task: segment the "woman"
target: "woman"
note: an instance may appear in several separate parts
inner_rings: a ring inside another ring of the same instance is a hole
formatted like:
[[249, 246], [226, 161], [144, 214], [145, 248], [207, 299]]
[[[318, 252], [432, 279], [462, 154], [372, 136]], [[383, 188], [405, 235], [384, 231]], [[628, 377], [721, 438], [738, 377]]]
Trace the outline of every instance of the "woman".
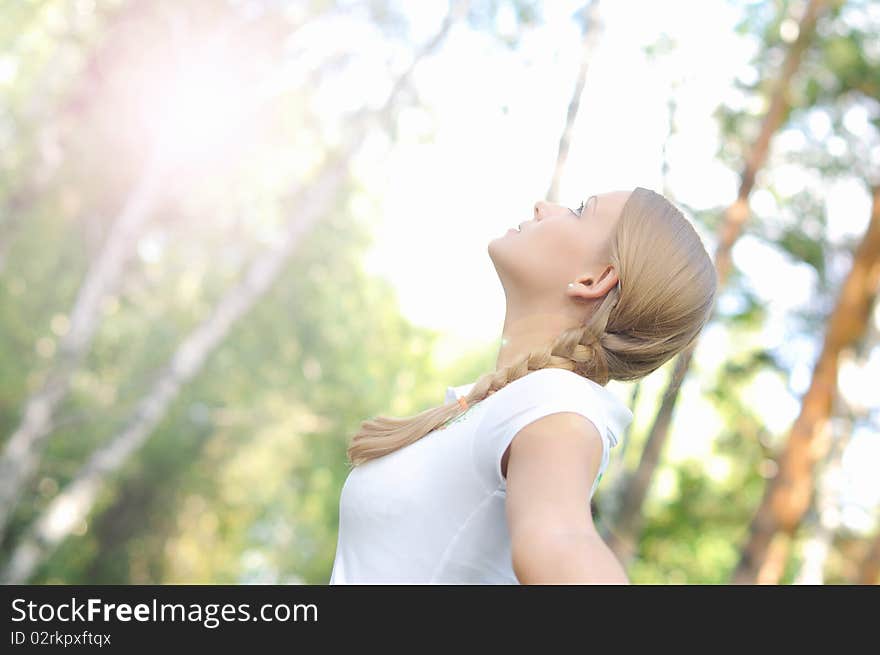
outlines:
[[615, 191], [592, 196], [576, 209], [538, 201], [533, 219], [489, 243], [488, 250], [505, 292], [506, 312], [496, 369], [465, 386], [448, 388], [444, 404], [408, 418], [379, 417], [364, 422], [347, 451], [354, 466], [341, 491], [338, 543], [330, 583], [557, 584], [628, 583], [627, 574], [595, 530], [589, 504], [615, 445], [632, 420], [632, 412], [605, 387], [609, 380], [636, 380], [650, 374], [691, 343], [709, 319], [717, 288], [715, 269], [695, 229], [675, 206], [653, 190], [637, 187], [632, 191]]

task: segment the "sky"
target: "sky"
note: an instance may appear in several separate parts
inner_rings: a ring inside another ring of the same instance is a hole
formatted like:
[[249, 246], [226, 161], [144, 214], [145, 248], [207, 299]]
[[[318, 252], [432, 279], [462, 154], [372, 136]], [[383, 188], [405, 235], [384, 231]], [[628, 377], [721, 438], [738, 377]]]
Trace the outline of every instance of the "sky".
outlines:
[[[442, 52], [418, 66], [415, 84], [427, 109], [408, 110], [401, 117], [401, 140], [392, 151], [363, 161], [358, 172], [380, 209], [366, 270], [388, 279], [396, 291], [403, 315], [415, 324], [439, 330], [443, 335], [436, 356], [442, 367], [476, 347], [497, 350], [504, 313], [504, 293], [486, 250], [488, 242], [531, 216], [534, 203], [545, 195], [580, 59], [580, 30], [571, 17], [581, 3], [561, 1], [544, 4], [545, 24], [527, 33], [516, 51], [505, 50], [487, 36], [462, 27], [452, 32]], [[644, 185], [699, 209], [725, 206], [735, 199], [739, 176], [715, 157], [720, 132], [712, 113], [720, 102], [743, 102], [732, 89], [733, 79], [753, 80], [755, 73], [746, 63], [757, 45], [733, 30], [737, 9], [726, 2], [615, 2], [601, 3], [605, 29], [591, 62], [558, 202], [575, 207], [591, 194]], [[820, 341], [812, 337], [793, 338], [788, 313], [810, 301], [817, 279], [810, 266], [790, 259], [746, 233], [734, 248], [733, 262], [768, 308], [770, 318], [758, 339], [773, 347], [792, 365], [788, 380], [771, 371], [761, 372], [745, 393], [772, 432], [784, 433], [797, 415], [800, 395], [807, 389]], [[854, 529], [868, 529], [873, 523], [868, 509], [880, 502], [879, 483], [867, 483], [880, 456], [880, 439], [875, 431], [856, 430], [845, 464], [844, 493], [852, 502], [845, 518]], [[677, 429], [665, 454], [671, 459], [705, 458], [721, 476], [725, 468], [713, 459], [711, 435], [722, 422], [689, 381], [677, 411], [700, 427], [700, 435]], [[868, 223], [870, 200], [863, 186], [845, 181], [827, 185], [828, 236], [835, 239], [860, 236]], [[865, 380], [880, 380], [880, 349], [876, 349], [867, 367], [845, 360], [841, 376], [842, 388], [858, 402], [878, 408], [877, 400], [866, 396]], [[722, 328], [710, 325], [702, 336], [698, 356], [700, 369], [713, 370], [734, 350], [754, 348], [757, 344], [735, 344]], [[413, 32], [424, 42], [438, 27], [446, 2], [420, 2], [409, 16]], [[676, 52], [662, 61], [652, 61], [641, 50], [664, 31], [679, 44]], [[666, 145], [671, 174], [664, 180], [661, 166], [669, 122], [667, 99], [675, 87], [678, 133]], [[774, 176], [779, 191], [794, 194], [805, 182], [797, 167], [783, 167]], [[750, 202], [758, 213], [773, 212], [775, 200], [770, 192], [757, 187]], [[645, 389], [662, 390], [666, 373], [645, 379]], [[626, 400], [630, 386], [613, 380], [608, 387]], [[781, 133], [776, 147], [796, 146], [796, 135]], [[714, 252], [715, 238], [695, 225], [710, 253]], [[809, 121], [817, 134], [828, 129], [820, 114]], [[794, 39], [796, 24], [788, 23], [782, 28]], [[880, 326], [880, 310], [872, 318]], [[648, 429], [637, 420], [634, 429]], [[502, 13], [498, 24], [509, 24]]]

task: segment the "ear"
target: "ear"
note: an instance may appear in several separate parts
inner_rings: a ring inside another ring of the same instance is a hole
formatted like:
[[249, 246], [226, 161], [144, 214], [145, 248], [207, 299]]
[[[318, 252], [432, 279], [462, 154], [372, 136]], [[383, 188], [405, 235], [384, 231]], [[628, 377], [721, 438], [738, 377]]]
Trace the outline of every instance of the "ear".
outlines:
[[613, 266], [608, 265], [597, 275], [585, 273], [577, 278], [574, 283], [570, 283], [567, 290], [569, 297], [575, 300], [587, 301], [600, 299], [604, 296], [617, 285], [619, 279], [617, 272]]

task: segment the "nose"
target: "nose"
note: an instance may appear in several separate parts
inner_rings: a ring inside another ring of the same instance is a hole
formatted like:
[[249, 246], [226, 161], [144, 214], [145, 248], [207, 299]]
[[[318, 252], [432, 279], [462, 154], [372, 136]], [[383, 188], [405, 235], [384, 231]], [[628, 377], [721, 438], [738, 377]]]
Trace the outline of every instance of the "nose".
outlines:
[[543, 219], [549, 206], [545, 201], [537, 201], [534, 206], [534, 218], [537, 220]]

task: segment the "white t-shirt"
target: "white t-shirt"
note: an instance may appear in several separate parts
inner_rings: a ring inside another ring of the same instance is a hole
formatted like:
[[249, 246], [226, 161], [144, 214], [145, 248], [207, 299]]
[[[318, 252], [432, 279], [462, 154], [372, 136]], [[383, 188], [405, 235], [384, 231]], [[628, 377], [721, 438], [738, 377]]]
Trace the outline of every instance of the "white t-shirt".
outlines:
[[[505, 507], [506, 480], [501, 473], [501, 457], [519, 429], [541, 417], [558, 412], [575, 412], [593, 421], [603, 440], [603, 453], [600, 469], [585, 502], [585, 512], [608, 462], [610, 452], [632, 420], [632, 412], [614, 393], [593, 381], [565, 369], [549, 368], [532, 371], [471, 406], [465, 413], [407, 446], [353, 468], [341, 489], [337, 548], [329, 584], [519, 584], [513, 570]], [[475, 383], [447, 388], [447, 403], [465, 395]]]

